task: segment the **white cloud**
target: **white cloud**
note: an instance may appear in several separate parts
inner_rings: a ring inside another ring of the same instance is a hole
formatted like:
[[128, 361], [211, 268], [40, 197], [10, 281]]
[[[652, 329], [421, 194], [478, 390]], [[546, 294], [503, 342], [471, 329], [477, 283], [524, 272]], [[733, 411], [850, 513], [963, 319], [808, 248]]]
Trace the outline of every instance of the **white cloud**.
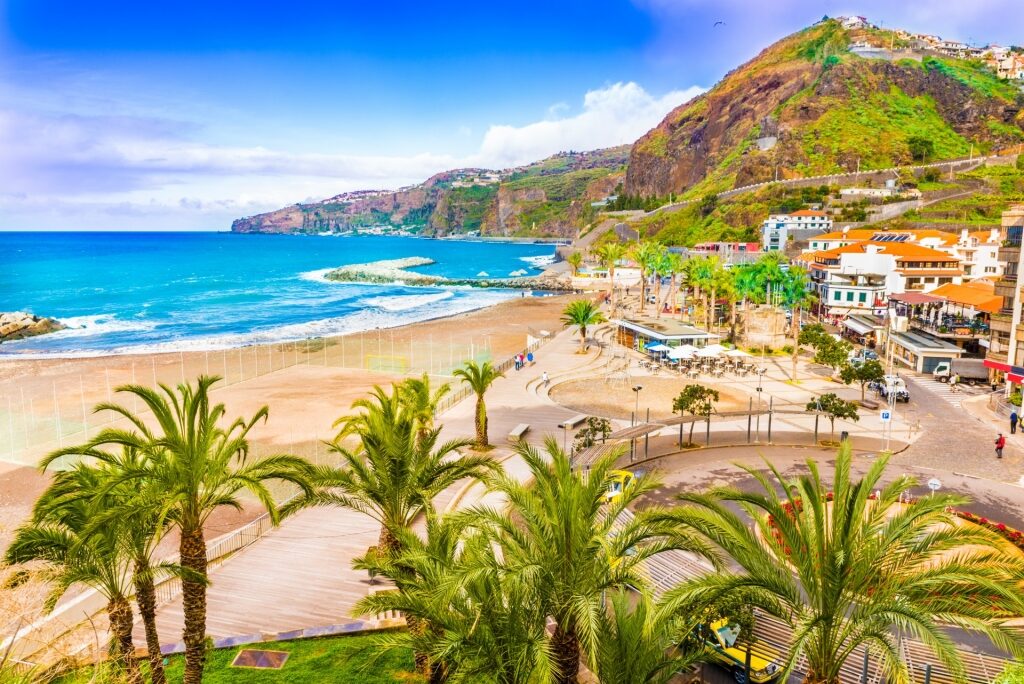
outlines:
[[670, 110], [702, 92], [702, 88], [692, 87], [684, 91], [672, 91], [660, 97], [653, 96], [635, 82], [615, 84], [587, 92], [584, 98], [582, 111], [575, 115], [539, 121], [522, 126], [492, 125], [485, 135], [479, 155], [490, 166], [513, 166], [536, 160], [564, 150], [585, 150], [631, 143], [660, 122]]
[[697, 87], [654, 96], [635, 83], [617, 83], [585, 93], [579, 113], [571, 114], [565, 102], [552, 105], [541, 120], [521, 126], [492, 125], [484, 135], [478, 151], [461, 157], [438, 153], [383, 156], [330, 153], [295, 153], [258, 147], [214, 145], [196, 140], [203, 130], [190, 122], [137, 116], [58, 113], [0, 105], [0, 228], [71, 227], [182, 227], [225, 228], [230, 218], [355, 189], [395, 187], [421, 181], [439, 171], [462, 166], [501, 168], [531, 162], [564, 150], [587, 150], [632, 142], [660, 121], [672, 109], [702, 91]]

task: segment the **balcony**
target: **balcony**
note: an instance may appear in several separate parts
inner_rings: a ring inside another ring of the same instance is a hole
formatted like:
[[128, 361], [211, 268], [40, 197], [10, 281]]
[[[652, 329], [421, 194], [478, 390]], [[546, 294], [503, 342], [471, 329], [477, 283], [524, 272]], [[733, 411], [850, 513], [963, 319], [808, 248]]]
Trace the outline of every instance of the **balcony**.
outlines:
[[911, 319], [911, 327], [928, 332], [940, 338], [955, 339], [986, 339], [990, 337], [991, 331], [989, 324], [974, 319], [954, 316], [944, 316], [940, 319], [934, 320], [918, 317]]

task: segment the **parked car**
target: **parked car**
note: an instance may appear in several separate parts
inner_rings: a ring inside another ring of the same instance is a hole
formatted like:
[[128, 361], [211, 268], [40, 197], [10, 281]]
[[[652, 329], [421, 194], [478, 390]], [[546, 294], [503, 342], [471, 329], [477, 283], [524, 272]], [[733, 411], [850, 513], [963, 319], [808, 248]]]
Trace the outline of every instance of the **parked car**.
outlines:
[[756, 640], [750, 643], [740, 640], [741, 628], [727, 619], [721, 619], [710, 624], [700, 626], [697, 631], [697, 637], [707, 648], [709, 660], [730, 670], [738, 683], [747, 684], [746, 669], [749, 649], [750, 669], [750, 682], [761, 684], [776, 681], [782, 670], [779, 654], [776, 650], [764, 643]]
[[886, 375], [883, 381], [870, 383], [868, 387], [876, 392], [878, 397], [887, 401], [889, 400], [890, 394], [894, 394], [894, 401], [899, 402], [908, 403], [910, 400], [910, 395], [905, 383], [898, 375]]
[[867, 348], [862, 348], [851, 352], [848, 358], [849, 363], [855, 366], [870, 360], [879, 360], [878, 354], [872, 350]]

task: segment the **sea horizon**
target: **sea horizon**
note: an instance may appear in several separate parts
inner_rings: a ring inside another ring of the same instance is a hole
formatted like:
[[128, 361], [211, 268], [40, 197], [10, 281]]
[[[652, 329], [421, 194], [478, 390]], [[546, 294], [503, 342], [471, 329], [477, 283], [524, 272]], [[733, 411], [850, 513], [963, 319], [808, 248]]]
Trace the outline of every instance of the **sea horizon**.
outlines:
[[69, 329], [0, 345], [0, 359], [57, 358], [211, 350], [303, 340], [392, 327], [464, 313], [522, 296], [519, 290], [340, 283], [327, 280], [324, 274], [342, 265], [416, 256], [435, 260], [420, 271], [449, 278], [500, 277], [537, 273], [555, 258], [551, 244], [464, 239], [375, 236], [307, 236], [313, 240], [283, 240], [287, 235], [255, 235], [213, 231], [72, 231], [2, 231], [0, 235], [0, 311], [22, 311], [58, 319]]

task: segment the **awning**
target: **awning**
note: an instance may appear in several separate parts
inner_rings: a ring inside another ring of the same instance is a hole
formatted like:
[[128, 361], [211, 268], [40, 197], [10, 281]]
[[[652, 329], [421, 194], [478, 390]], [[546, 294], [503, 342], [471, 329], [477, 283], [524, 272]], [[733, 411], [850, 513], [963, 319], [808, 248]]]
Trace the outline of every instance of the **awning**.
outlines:
[[851, 317], [844, 320], [842, 325], [862, 335], [868, 334], [873, 332], [874, 328], [870, 325], [857, 319]]
[[1020, 384], [1024, 381], [1024, 367], [1017, 366], [1013, 366], [1009, 364], [988, 359], [984, 359], [984, 365], [988, 368], [1000, 371], [1006, 374], [1008, 381]]
[[653, 352], [664, 352], [671, 351], [671, 347], [663, 344], [658, 343], [653, 345], [649, 344], [646, 347], [647, 350]]
[[943, 297], [938, 297], [928, 294], [912, 292], [893, 294], [889, 295], [889, 300], [893, 301], [897, 301], [913, 305], [924, 304], [944, 301]]

